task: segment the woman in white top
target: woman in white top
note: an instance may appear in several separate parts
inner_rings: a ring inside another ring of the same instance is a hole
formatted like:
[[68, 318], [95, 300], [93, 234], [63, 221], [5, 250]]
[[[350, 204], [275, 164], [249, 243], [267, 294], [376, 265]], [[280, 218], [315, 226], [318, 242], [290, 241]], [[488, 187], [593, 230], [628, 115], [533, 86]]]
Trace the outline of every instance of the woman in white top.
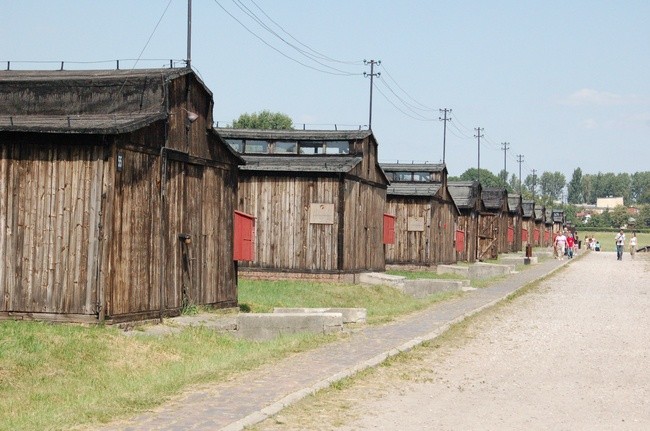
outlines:
[[555, 242], [559, 260], [563, 260], [566, 244], [566, 237], [563, 232], [560, 231], [556, 237]]
[[637, 238], [635, 233], [634, 232], [629, 242], [630, 252], [632, 258], [636, 257], [635, 256], [637, 244]]

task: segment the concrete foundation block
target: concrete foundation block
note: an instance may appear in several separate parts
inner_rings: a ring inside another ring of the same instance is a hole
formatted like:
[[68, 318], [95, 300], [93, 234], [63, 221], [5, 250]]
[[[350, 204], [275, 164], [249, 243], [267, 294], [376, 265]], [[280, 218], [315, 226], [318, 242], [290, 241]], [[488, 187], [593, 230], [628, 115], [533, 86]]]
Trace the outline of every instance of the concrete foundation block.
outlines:
[[462, 276], [464, 278], [469, 278], [469, 266], [453, 265], [438, 265], [436, 270], [437, 274], [453, 274]]
[[366, 323], [367, 311], [365, 308], [278, 308], [280, 307], [274, 309], [274, 313], [292, 313], [290, 314], [298, 313], [341, 313], [343, 324], [360, 323]]
[[538, 264], [538, 257], [534, 256], [527, 258], [522, 255], [514, 255], [512, 256], [499, 256], [499, 262], [505, 264], [513, 265], [526, 264]]
[[410, 295], [416, 298], [423, 298], [432, 294], [441, 292], [462, 291], [467, 287], [469, 287], [470, 281], [468, 280], [455, 280], [433, 279], [418, 279], [414, 280], [406, 280], [401, 290], [405, 294]]
[[237, 336], [248, 339], [257, 340], [268, 340], [283, 334], [308, 333], [316, 333], [325, 334], [339, 332], [343, 330], [343, 319], [341, 313], [243, 313], [238, 315], [237, 320]]
[[480, 263], [475, 263], [469, 266], [469, 279], [481, 279], [510, 274], [514, 271], [516, 265], [508, 265], [494, 264], [479, 262]]
[[399, 276], [383, 273], [375, 272], [370, 273], [361, 273], [359, 279], [360, 283], [375, 285], [380, 285], [399, 286], [405, 280], [405, 276]]

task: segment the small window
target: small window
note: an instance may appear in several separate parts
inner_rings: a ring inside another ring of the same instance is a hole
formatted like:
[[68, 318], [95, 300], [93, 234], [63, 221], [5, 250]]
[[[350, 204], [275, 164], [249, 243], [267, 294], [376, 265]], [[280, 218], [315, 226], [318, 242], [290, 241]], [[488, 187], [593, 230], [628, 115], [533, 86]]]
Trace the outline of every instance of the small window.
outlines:
[[274, 143], [274, 154], [296, 154], [297, 152], [298, 145], [297, 141], [278, 141]]
[[240, 153], [244, 152], [244, 143], [242, 139], [226, 139], [225, 141], [229, 144], [232, 149]]
[[349, 141], [326, 141], [326, 154], [349, 154]]
[[268, 149], [269, 145], [267, 141], [261, 140], [245, 140], [245, 153], [268, 153]]
[[299, 153], [302, 154], [309, 155], [320, 154], [324, 154], [325, 150], [325, 146], [324, 142], [320, 141], [300, 141], [299, 144]]
[[414, 172], [413, 175], [413, 181], [420, 182], [431, 182], [432, 180], [432, 174], [428, 172]]
[[412, 181], [412, 173], [410, 172], [394, 172], [393, 175], [393, 180], [396, 181]]

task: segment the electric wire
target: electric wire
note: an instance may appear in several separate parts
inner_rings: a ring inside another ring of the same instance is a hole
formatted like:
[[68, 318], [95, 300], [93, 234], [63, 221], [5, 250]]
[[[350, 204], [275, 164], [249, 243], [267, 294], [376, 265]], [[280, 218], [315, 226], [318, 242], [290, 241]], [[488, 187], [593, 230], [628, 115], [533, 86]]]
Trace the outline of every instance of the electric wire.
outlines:
[[432, 112], [437, 110], [430, 107], [420, 102], [414, 98], [399, 85], [399, 84], [393, 77], [382, 62], [382, 67], [383, 73], [385, 73], [388, 77], [406, 96], [408, 98], [416, 104], [420, 106], [419, 108], [415, 106], [408, 104], [404, 101], [403, 103], [410, 106], [414, 109]]
[[285, 34], [295, 41], [295, 42], [304, 47], [313, 53], [314, 55], [323, 60], [332, 62], [336, 63], [352, 65], [362, 65], [364, 61], [347, 61], [335, 59], [323, 54], [307, 45], [303, 43], [288, 32], [278, 23], [269, 16], [254, 0], [250, 0], [252, 4], [274, 24]]
[[[221, 9], [241, 26], [248, 32], [264, 44], [286, 58], [304, 67], [323, 73], [332, 75], [345, 76], [351, 76], [356, 74], [347, 72], [335, 72], [322, 69], [305, 63], [295, 58], [294, 58], [272, 45], [252, 30], [236, 17], [222, 5], [218, 0], [213, 0]], [[362, 75], [360, 73], [355, 75]]]

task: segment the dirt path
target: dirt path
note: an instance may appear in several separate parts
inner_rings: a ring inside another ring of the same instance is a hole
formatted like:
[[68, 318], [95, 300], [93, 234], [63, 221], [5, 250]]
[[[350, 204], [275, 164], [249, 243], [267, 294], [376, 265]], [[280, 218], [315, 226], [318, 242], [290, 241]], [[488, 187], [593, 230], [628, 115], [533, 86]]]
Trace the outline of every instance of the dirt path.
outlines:
[[334, 388], [289, 408], [254, 428], [260, 430], [333, 430], [402, 430], [411, 429], [454, 430], [564, 430], [650, 430], [650, 260], [643, 254], [632, 261], [628, 255], [619, 263], [614, 253], [594, 252], [569, 266], [524, 295], [482, 314], [446, 337], [368, 373], [341, 388]]

